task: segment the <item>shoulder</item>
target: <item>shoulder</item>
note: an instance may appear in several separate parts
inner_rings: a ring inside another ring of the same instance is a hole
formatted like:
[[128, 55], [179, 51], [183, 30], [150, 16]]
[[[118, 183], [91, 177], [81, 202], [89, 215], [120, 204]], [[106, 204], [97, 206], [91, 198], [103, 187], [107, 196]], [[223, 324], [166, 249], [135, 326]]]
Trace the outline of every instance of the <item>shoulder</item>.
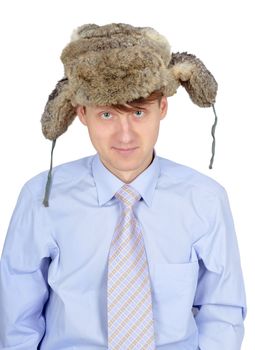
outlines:
[[191, 191], [197, 194], [216, 196], [226, 195], [226, 191], [222, 184], [221, 184], [216, 180], [209, 176], [193, 168], [183, 164], [172, 161], [172, 160], [161, 157], [159, 157], [159, 161], [161, 172], [161, 183], [165, 185], [174, 186], [178, 188], [182, 189], [187, 193]]
[[[53, 167], [52, 172], [52, 187], [51, 191], [52, 193], [59, 190], [64, 191], [68, 191], [72, 185], [77, 184], [81, 179], [89, 182], [92, 178], [91, 169], [91, 163], [94, 155], [90, 156], [84, 157], [79, 159], [64, 163]], [[24, 185], [21, 192], [30, 192], [30, 196], [32, 196], [35, 200], [39, 200], [41, 201], [44, 194], [46, 184], [49, 170], [45, 170], [37, 174], [28, 180]]]
[[[185, 165], [160, 157], [160, 162], [161, 174], [158, 188], [173, 200], [177, 208], [179, 208], [187, 213], [194, 213], [190, 217], [197, 217], [196, 224], [198, 228], [201, 223], [201, 235], [203, 236], [205, 232], [213, 232], [208, 229], [213, 226], [217, 220], [223, 220], [223, 215], [227, 216], [231, 211], [228, 195], [226, 189], [219, 182], [207, 175], [202, 173], [197, 170]], [[196, 239], [200, 236], [195, 235]], [[188, 221], [191, 218], [187, 218]]]

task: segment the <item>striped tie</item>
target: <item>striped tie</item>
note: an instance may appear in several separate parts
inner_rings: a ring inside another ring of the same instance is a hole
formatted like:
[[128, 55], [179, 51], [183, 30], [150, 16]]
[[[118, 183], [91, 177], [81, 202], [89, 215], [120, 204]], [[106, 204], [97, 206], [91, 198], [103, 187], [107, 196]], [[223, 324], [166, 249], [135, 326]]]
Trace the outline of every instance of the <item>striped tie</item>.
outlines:
[[151, 294], [148, 264], [141, 229], [137, 220], [133, 212], [132, 207], [141, 197], [137, 191], [126, 183], [114, 196], [119, 199], [123, 209], [120, 220], [115, 230], [111, 244], [108, 265], [108, 285], [107, 289], [108, 299], [108, 350], [155, 350], [155, 346]]

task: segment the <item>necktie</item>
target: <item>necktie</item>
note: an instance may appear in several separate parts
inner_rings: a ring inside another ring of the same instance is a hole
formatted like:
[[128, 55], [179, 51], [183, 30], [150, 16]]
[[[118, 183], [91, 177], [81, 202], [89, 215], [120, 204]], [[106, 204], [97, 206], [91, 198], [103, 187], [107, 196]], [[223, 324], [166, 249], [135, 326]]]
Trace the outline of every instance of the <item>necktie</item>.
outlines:
[[153, 319], [149, 271], [141, 228], [133, 212], [132, 206], [142, 197], [137, 191], [126, 183], [120, 190], [116, 192], [115, 197], [120, 201], [122, 209], [120, 220], [115, 230], [112, 240], [109, 254], [108, 267], [107, 305], [108, 311], [108, 350], [155, 350]]

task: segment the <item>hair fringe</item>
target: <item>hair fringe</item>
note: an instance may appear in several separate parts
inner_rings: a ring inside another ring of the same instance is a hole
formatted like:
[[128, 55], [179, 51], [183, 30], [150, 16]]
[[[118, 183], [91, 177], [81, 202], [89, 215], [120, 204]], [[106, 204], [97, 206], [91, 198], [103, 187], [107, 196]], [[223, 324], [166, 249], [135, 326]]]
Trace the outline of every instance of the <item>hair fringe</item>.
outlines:
[[154, 90], [149, 96], [145, 98], [141, 98], [134, 100], [130, 102], [125, 105], [121, 104], [112, 105], [111, 107], [117, 111], [122, 112], [130, 112], [138, 110], [142, 110], [146, 108], [143, 107], [143, 105], [148, 104], [150, 104], [157, 100], [158, 100], [159, 105], [160, 105], [162, 97], [163, 97], [163, 92], [160, 90]]

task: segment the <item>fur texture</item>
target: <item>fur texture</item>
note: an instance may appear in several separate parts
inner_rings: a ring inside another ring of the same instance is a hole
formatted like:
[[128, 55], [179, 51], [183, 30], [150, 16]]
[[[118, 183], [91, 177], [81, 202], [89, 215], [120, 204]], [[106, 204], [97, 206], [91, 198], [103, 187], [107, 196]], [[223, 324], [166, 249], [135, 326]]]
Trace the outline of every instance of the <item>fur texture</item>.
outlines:
[[150, 27], [134, 27], [128, 24], [114, 23], [102, 26], [94, 24], [87, 24], [77, 28], [72, 34], [71, 41], [62, 51], [61, 58], [64, 65], [65, 77], [59, 81], [47, 101], [41, 120], [43, 135], [52, 141], [65, 132], [76, 116], [75, 107], [79, 105], [110, 105], [126, 103], [141, 97], [146, 97], [156, 90], [161, 89], [166, 96], [171, 96], [176, 93], [177, 88], [181, 85], [186, 89], [194, 103], [202, 107], [211, 106], [215, 101], [217, 90], [217, 83], [212, 75], [198, 58], [185, 52], [172, 54], [170, 46], [166, 38]]

